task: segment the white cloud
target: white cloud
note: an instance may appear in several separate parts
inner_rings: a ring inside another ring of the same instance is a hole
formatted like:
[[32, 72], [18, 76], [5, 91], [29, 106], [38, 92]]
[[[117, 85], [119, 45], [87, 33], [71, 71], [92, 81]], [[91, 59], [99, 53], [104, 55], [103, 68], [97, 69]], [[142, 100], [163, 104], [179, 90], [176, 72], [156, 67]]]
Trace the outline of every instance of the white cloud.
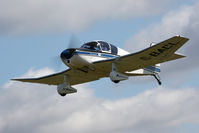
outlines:
[[77, 0], [33, 0], [35, 1], [29, 0], [0, 0], [0, 27], [1, 31], [0, 33], [4, 34], [13, 33], [11, 34], [26, 33], [54, 32], [75, 32], [80, 31], [88, 27], [92, 24], [98, 21], [105, 19], [123, 19], [139, 17], [146, 16], [150, 16], [158, 14], [168, 9], [170, 4], [175, 4], [175, 1], [169, 0], [165, 1], [153, 0], [147, 1], [149, 0], [116, 0], [118, 1], [112, 0], [83, 0], [85, 1]]
[[[182, 7], [181, 9], [176, 11], [172, 11], [165, 15], [160, 22], [149, 26], [149, 27], [140, 31], [133, 36], [129, 39], [128, 39], [126, 43], [126, 47], [131, 50], [140, 50], [144, 48], [142, 47], [149, 47], [149, 44], [153, 42], [156, 43], [160, 42], [166, 39], [175, 35], [180, 35], [184, 34], [184, 30], [193, 22], [190, 22], [191, 15], [193, 14], [193, 7]], [[134, 45], [134, 47], [131, 46]]]
[[[0, 90], [0, 131], [5, 133], [14, 132], [35, 132], [39, 133], [46, 132], [68, 132], [72, 133], [111, 132], [126, 132], [131, 131], [140, 132], [157, 132], [162, 131], [169, 132], [183, 124], [188, 123], [192, 123], [199, 124], [199, 116], [198, 112], [199, 108], [199, 94], [198, 90], [190, 88], [180, 89], [171, 89], [163, 88], [151, 89], [134, 96], [127, 98], [115, 100], [102, 99], [95, 97], [95, 96], [92, 90], [85, 86], [76, 86], [78, 89], [78, 93], [69, 95], [63, 98], [56, 93], [56, 87], [43, 85], [14, 82], [10, 82]], [[32, 76], [38, 75], [38, 72], [42, 72], [42, 69], [37, 71], [32, 70]]]
[[130, 50], [135, 52], [136, 51], [148, 47], [151, 42], [155, 42], [157, 43], [176, 35], [181, 35], [189, 38], [190, 39], [179, 51], [187, 56], [185, 59], [183, 59], [162, 65], [163, 70], [163, 74], [169, 74], [181, 76], [187, 76], [187, 74], [194, 70], [198, 68], [199, 64], [198, 60], [199, 52], [198, 54], [199, 44], [198, 46], [199, 38], [198, 40], [199, 33], [197, 29], [198, 29], [199, 25], [199, 13], [198, 15], [199, 7], [199, 2], [196, 2], [194, 5], [190, 6], [183, 6], [179, 9], [174, 11], [171, 11], [164, 16], [159, 23], [154, 24], [149, 26], [148, 28], [144, 29], [137, 33], [129, 39], [127, 40], [126, 44], [126, 48]]

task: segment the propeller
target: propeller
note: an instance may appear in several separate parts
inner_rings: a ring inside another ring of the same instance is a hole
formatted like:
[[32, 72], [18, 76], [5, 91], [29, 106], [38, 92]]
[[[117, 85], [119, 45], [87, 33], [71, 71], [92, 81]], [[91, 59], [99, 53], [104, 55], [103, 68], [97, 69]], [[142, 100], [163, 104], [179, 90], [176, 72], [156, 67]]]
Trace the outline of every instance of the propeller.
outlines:
[[[74, 35], [71, 35], [71, 36], [68, 43], [67, 47], [63, 48], [63, 50], [71, 48], [79, 48], [81, 43], [79, 39]], [[52, 67], [56, 70], [59, 71], [63, 66], [66, 67], [63, 63], [60, 57], [60, 55], [56, 55], [58, 56], [52, 57], [51, 62]]]
[[56, 55], [58, 56], [51, 57], [51, 62], [50, 62], [52, 67], [57, 71], [59, 71], [61, 68], [63, 64], [61, 59], [60, 56]]
[[74, 35], [71, 35], [68, 45], [67, 49], [68, 48], [78, 48], [81, 43], [79, 39]]

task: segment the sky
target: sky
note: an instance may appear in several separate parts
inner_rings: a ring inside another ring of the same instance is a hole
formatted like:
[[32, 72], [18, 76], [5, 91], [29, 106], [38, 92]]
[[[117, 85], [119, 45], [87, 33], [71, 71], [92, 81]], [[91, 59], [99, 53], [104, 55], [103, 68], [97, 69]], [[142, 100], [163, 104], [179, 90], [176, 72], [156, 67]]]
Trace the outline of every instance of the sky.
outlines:
[[[195, 133], [199, 133], [199, 70], [198, 53], [199, 31], [199, 1], [195, 0], [169, 0], [165, 1], [161, 0], [99, 0], [47, 0], [6, 0], [0, 0], [0, 58], [1, 62], [0, 77], [0, 132], [5, 133], [17, 133], [26, 132], [35, 133], [52, 132], [91, 133], [95, 132], [100, 133], [147, 133], [155, 133], [159, 132], [168, 133], [186, 133], [190, 132]], [[38, 77], [65, 70], [67, 67], [60, 61], [59, 56], [62, 51], [67, 48], [71, 37], [77, 38], [77, 47], [79, 47], [85, 42], [93, 40], [103, 40], [109, 42], [130, 52], [135, 52], [148, 47], [152, 41], [157, 43], [167, 39], [176, 35], [181, 35], [190, 39], [178, 52], [188, 56], [182, 59], [162, 64], [161, 65], [161, 74], [162, 86], [159, 86], [154, 77], [132, 77], [128, 80], [115, 84], [108, 78], [104, 78], [97, 81], [74, 86], [79, 92], [63, 97], [59, 96], [56, 86], [52, 86], [11, 81], [10, 79], [18, 77]]]

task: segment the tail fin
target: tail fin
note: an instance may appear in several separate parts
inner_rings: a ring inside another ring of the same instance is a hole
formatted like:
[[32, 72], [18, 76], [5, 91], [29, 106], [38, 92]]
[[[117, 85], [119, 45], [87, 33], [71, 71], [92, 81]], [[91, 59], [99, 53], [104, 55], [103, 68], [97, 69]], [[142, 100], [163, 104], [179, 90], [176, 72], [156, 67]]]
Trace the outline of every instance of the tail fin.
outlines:
[[157, 75], [161, 72], [160, 68], [160, 64], [157, 64], [153, 66], [154, 68], [154, 74], [153, 75], [155, 79], [156, 79], [159, 85], [163, 84], [162, 83], [159, 75]]
[[157, 81], [159, 85], [163, 84], [161, 82], [161, 80], [159, 76], [160, 71], [161, 72], [160, 68], [160, 64], [157, 64], [153, 66], [150, 66], [146, 68], [148, 72], [149, 71], [152, 75], [153, 77], [154, 75], [154, 77]]
[[157, 73], [160, 73], [161, 72], [160, 65], [161, 64], [157, 64], [153, 67], [155, 67]]
[[153, 73], [160, 73], [161, 72], [160, 68], [160, 64], [157, 64], [153, 66], [146, 67], [147, 70]]

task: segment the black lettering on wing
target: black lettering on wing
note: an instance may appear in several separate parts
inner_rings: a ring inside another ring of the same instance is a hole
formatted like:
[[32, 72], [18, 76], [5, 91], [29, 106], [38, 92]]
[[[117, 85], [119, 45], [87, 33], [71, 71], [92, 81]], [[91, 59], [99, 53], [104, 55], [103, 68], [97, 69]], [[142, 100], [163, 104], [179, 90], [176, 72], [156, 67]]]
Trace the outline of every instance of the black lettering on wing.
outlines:
[[146, 61], [151, 59], [151, 57], [142, 56], [144, 57], [140, 57], [140, 59]]
[[152, 53], [148, 54], [155, 57], [159, 55], [161, 53], [159, 53], [155, 51], [154, 52], [150, 52]]
[[148, 61], [149, 60], [153, 57], [156, 57], [168, 50], [171, 49], [171, 48], [179, 43], [180, 43], [180, 41], [176, 43], [168, 43], [161, 47], [157, 49], [150, 53], [148, 54], [150, 55], [141, 57], [139, 58], [145, 61]]
[[169, 49], [173, 46], [171, 45], [167, 44], [161, 47], [165, 49]]
[[160, 48], [162, 49], [158, 49], [156, 50], [160, 53], [162, 53], [168, 49]]

